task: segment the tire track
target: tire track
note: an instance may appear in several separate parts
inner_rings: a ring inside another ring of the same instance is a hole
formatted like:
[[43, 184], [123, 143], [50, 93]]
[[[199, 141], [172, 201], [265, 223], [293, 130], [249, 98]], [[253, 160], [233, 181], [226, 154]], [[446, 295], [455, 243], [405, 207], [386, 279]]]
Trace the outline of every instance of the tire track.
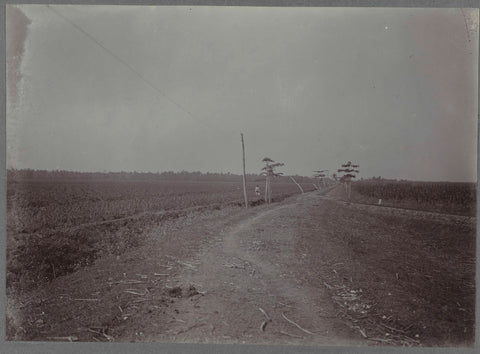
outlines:
[[[314, 203], [319, 201], [316, 194], [310, 193], [291, 198], [287, 202], [264, 209], [227, 229], [196, 258], [201, 262], [197, 270], [185, 269], [179, 279], [186, 284], [193, 284], [206, 294], [194, 301], [185, 301], [179, 312], [184, 314], [181, 321], [173, 331], [179, 334], [174, 341], [187, 342], [196, 342], [200, 341], [230, 343], [320, 345], [358, 345], [363, 341], [351, 332], [339, 333], [338, 328], [343, 327], [333, 314], [333, 304], [327, 294], [319, 289], [299, 281], [298, 277], [288, 271], [294, 265], [298, 265], [299, 260], [295, 250], [294, 235], [297, 222]], [[257, 245], [261, 242], [275, 244], [273, 248], [258, 249]]]

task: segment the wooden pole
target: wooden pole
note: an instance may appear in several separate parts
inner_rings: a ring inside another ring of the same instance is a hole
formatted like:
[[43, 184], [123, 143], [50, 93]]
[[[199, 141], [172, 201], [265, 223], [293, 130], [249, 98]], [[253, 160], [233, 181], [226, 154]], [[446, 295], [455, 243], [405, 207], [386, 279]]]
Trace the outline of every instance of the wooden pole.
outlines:
[[243, 162], [243, 185], [245, 204], [245, 208], [248, 208], [248, 201], [246, 187], [246, 180], [245, 161], [245, 155], [244, 140], [243, 133], [241, 133], [242, 150]]

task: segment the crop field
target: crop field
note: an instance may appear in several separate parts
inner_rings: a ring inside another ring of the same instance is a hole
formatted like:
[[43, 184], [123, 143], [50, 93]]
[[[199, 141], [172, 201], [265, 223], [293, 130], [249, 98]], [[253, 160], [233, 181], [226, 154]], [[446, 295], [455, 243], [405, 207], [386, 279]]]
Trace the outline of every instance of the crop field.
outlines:
[[353, 184], [352, 189], [354, 193], [353, 198], [356, 201], [370, 203], [378, 203], [378, 199], [382, 199], [382, 204], [417, 209], [421, 209], [439, 212], [472, 216], [476, 215], [476, 183], [470, 183], [427, 182], [406, 182], [384, 181], [361, 181]]
[[[241, 183], [228, 182], [104, 181], [30, 181], [9, 181], [7, 187], [7, 235], [8, 283], [20, 285], [27, 288], [35, 283], [47, 281], [57, 276], [71, 272], [89, 263], [102, 254], [119, 254], [140, 242], [139, 237], [149, 227], [167, 218], [177, 217], [192, 209], [213, 208], [218, 209], [228, 206], [243, 206], [243, 191]], [[299, 193], [298, 187], [292, 183], [275, 183], [273, 187], [273, 198], [278, 201], [290, 195]], [[254, 189], [256, 183], [248, 183], [249, 204], [254, 205], [263, 202], [262, 197], [255, 196]], [[313, 190], [313, 185], [303, 184], [304, 191]]]
[[[309, 210], [307, 220], [309, 226], [296, 236], [300, 239], [296, 243], [300, 253], [310, 254], [310, 269], [320, 270], [307, 277], [307, 282], [325, 288], [332, 293], [342, 315], [369, 337], [381, 345], [468, 346], [472, 344], [475, 336], [475, 263], [476, 223], [474, 218], [461, 216], [400, 209], [388, 210], [372, 205], [339, 203], [329, 200], [314, 209]], [[312, 228], [331, 231], [311, 233]]]
[[[107, 181], [95, 182], [42, 182], [28, 181], [24, 182], [10, 183], [7, 190], [8, 226], [13, 231], [28, 233], [40, 232], [46, 229], [54, 229], [70, 227], [88, 223], [101, 222], [107, 220], [123, 218], [141, 213], [177, 210], [200, 206], [219, 205], [231, 203], [243, 203], [243, 193], [241, 184], [228, 182], [224, 183], [196, 182], [111, 182]], [[298, 188], [292, 183], [279, 183], [274, 186], [274, 198], [279, 199], [299, 192]], [[263, 198], [255, 196], [253, 191], [255, 184], [249, 183], [248, 188], [250, 202]], [[303, 185], [305, 190], [312, 190], [313, 186]]]

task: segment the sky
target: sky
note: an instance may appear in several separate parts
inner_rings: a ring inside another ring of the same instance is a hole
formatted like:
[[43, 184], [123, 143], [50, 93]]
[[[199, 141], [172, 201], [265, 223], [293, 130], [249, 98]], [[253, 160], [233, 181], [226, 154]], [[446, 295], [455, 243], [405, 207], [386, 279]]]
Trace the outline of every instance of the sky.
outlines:
[[286, 174], [311, 176], [314, 170], [327, 169], [332, 173], [348, 160], [360, 165], [360, 177], [381, 176], [387, 178], [441, 181], [477, 181], [478, 9], [346, 8], [289, 8], [181, 6], [81, 6], [7, 5], [7, 168], [88, 171], [200, 171], [242, 173], [241, 133], [245, 134], [246, 173], [260, 173], [264, 156], [286, 164], [279, 170]]

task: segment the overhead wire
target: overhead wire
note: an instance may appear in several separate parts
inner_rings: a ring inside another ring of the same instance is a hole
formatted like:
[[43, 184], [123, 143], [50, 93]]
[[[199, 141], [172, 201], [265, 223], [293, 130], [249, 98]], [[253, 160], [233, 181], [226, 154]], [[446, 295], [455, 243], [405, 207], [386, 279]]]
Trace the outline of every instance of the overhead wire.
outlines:
[[177, 107], [177, 108], [188, 114], [191, 118], [195, 118], [191, 112], [178, 102], [170, 97], [153, 83], [145, 77], [142, 74], [126, 61], [120, 57], [111, 50], [105, 46], [92, 35], [86, 31], [66, 16], [54, 8], [47, 4], [46, 7], [54, 13], [72, 26], [85, 36], [92, 41], [128, 69], [136, 76], [148, 86]]
[[[170, 102], [174, 105], [180, 110], [187, 114], [190, 118], [199, 120], [197, 116], [196, 118], [190, 111], [177, 101], [168, 96], [165, 92], [158, 87], [151, 81], [149, 80], [143, 75], [133, 66], [118, 55], [110, 49], [104, 45], [91, 34], [85, 30], [79, 25], [73, 21], [68, 17], [53, 7], [47, 4], [46, 7], [73, 27], [103, 50], [120, 63], [149, 87], [161, 96]], [[212, 127], [210, 123], [202, 118], [201, 123], [206, 125]], [[239, 133], [236, 129], [227, 129], [233, 134]]]

